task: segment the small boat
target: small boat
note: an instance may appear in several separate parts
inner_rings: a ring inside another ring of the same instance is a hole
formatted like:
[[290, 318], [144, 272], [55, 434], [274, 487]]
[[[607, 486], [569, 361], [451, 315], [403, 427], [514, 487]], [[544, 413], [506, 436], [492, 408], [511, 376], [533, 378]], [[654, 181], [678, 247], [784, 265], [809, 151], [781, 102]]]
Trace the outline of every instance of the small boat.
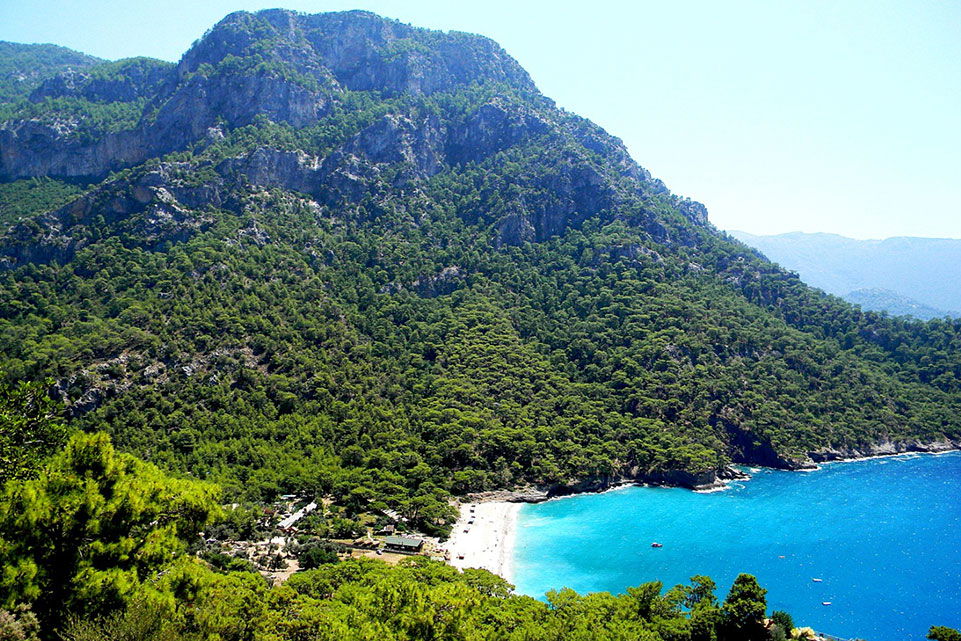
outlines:
[[652, 548], [662, 548], [663, 546], [663, 544], [657, 542], [653, 542], [651, 545]]
[[822, 601], [822, 606], [831, 606], [832, 604], [832, 602], [828, 601], [824, 601], [823, 603]]
[[823, 580], [820, 578], [812, 578], [812, 581], [818, 583], [822, 582]]

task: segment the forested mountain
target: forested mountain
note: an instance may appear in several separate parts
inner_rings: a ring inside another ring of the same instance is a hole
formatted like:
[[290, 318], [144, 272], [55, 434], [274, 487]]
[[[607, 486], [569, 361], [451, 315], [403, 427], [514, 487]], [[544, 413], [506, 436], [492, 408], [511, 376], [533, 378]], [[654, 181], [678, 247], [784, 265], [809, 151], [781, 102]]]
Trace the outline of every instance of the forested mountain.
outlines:
[[105, 61], [101, 59], [51, 44], [24, 44], [0, 41], [0, 100], [10, 101], [27, 96], [46, 80], [59, 76], [69, 78], [73, 72], [81, 72]]
[[[731, 461], [793, 467], [861, 453], [947, 447], [961, 440], [961, 323], [945, 319], [922, 323], [862, 311], [811, 287], [710, 225], [704, 205], [676, 195], [630, 158], [621, 142], [587, 120], [557, 108], [508, 54], [486, 37], [418, 29], [365, 12], [310, 15], [273, 10], [229, 15], [196, 42], [177, 64], [143, 58], [104, 62], [48, 46], [0, 45], [0, 568], [0, 637], [27, 639], [583, 639], [718, 640], [782, 638], [793, 626], [784, 612], [766, 627], [765, 589], [741, 574], [722, 603], [707, 576], [666, 591], [653, 582], [615, 596], [553, 592], [546, 603], [515, 595], [500, 578], [415, 557], [393, 568], [374, 560], [337, 561], [330, 539], [355, 538], [393, 514], [398, 527], [443, 536], [452, 528], [454, 494], [535, 485], [553, 492], [600, 487], [623, 478], [688, 485], [712, 483]], [[244, 561], [207, 544], [264, 537], [264, 505], [283, 493], [315, 498], [321, 506], [302, 529], [320, 567], [272, 587]]]
[[734, 237], [759, 250], [767, 257], [787, 269], [797, 272], [804, 282], [856, 304], [867, 310], [886, 311], [893, 315], [909, 315], [924, 320], [946, 316], [961, 317], [961, 293], [948, 275], [961, 271], [961, 240], [941, 238], [895, 237], [882, 240], [857, 240], [833, 234], [798, 232], [766, 236], [732, 231]]
[[702, 204], [675, 195], [630, 158], [621, 142], [587, 120], [557, 108], [508, 54], [486, 37], [419, 29], [363, 12], [307, 15], [271, 10], [231, 14], [198, 40], [176, 65], [142, 58], [102, 63], [52, 77], [0, 106], [0, 197], [6, 222], [0, 241], [0, 364], [9, 382], [50, 380], [74, 427], [111, 434], [117, 446], [169, 471], [219, 483], [228, 497], [262, 500], [287, 492], [319, 492], [333, 497], [351, 513], [389, 505], [429, 532], [449, 528], [449, 495], [524, 485], [587, 487], [626, 477], [693, 485], [712, 481], [730, 460], [792, 467], [823, 458], [948, 444], [961, 436], [961, 326], [955, 321], [914, 322], [862, 311], [818, 291], [712, 227]]

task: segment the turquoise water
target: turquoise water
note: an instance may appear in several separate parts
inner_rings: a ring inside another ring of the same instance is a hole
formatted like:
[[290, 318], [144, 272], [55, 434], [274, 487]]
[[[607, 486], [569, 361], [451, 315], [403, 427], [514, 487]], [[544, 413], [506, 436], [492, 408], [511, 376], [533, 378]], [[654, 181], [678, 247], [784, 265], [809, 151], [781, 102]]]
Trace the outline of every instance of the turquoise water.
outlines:
[[[601, 591], [623, 592], [626, 587], [660, 579], [668, 586], [685, 582], [693, 574], [709, 574], [718, 584], [718, 597], [723, 598], [739, 571], [754, 574], [768, 590], [769, 611], [780, 608], [791, 612], [796, 622], [833, 635], [879, 641], [923, 639], [931, 624], [961, 628], [961, 452], [935, 456], [918, 455], [825, 465], [821, 470], [805, 473], [758, 470], [750, 481], [733, 483], [726, 491], [704, 494], [673, 488], [631, 487], [600, 494], [581, 495], [523, 507], [518, 518], [514, 579], [520, 593], [536, 596], [565, 585], [580, 592]], [[665, 547], [649, 547], [655, 540]]]

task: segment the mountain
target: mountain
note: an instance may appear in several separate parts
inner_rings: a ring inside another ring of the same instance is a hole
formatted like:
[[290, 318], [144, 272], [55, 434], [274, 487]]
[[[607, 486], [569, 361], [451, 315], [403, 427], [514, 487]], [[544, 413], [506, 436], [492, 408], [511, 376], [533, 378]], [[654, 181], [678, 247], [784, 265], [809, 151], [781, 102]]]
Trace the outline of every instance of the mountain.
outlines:
[[[799, 232], [768, 236], [759, 236], [732, 230], [731, 235], [758, 250], [775, 262], [792, 271], [796, 271], [806, 283], [869, 309], [898, 315], [905, 314], [926, 320], [947, 315], [961, 317], [961, 294], [946, 275], [961, 269], [961, 240], [936, 238], [896, 237], [883, 240], [857, 240], [833, 234]], [[869, 294], [857, 290], [872, 290]]]
[[868, 288], [855, 290], [845, 295], [844, 299], [866, 310], [883, 311], [896, 316], [909, 316], [923, 320], [929, 320], [949, 316], [959, 317], [958, 313], [935, 309], [892, 291], [881, 288]]
[[272, 10], [229, 15], [198, 40], [176, 65], [137, 57], [59, 73], [1, 108], [0, 174], [7, 221], [0, 242], [0, 365], [9, 381], [50, 380], [74, 427], [108, 432], [119, 446], [169, 471], [219, 483], [229, 497], [261, 500], [296, 491], [328, 495], [346, 519], [390, 507], [425, 531], [442, 533], [450, 527], [449, 495], [533, 485], [553, 493], [602, 487], [621, 478], [694, 486], [713, 483], [731, 461], [795, 468], [821, 460], [868, 453], [947, 447], [961, 438], [961, 324], [947, 319], [924, 324], [866, 312], [819, 291], [711, 226], [705, 206], [674, 194], [630, 157], [620, 141], [583, 118], [559, 109], [501, 47], [480, 35], [422, 30], [361, 11], [312, 15]]
[[26, 97], [44, 81], [62, 74], [68, 75], [74, 72], [81, 72], [103, 62], [104, 60], [51, 44], [24, 44], [0, 41], [0, 101], [6, 102]]

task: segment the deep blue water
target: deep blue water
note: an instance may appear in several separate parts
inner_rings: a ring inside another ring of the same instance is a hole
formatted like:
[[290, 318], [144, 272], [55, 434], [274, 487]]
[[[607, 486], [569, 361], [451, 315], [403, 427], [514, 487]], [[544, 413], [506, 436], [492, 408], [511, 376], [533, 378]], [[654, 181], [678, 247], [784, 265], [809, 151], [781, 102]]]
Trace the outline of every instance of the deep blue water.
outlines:
[[[935, 456], [919, 455], [830, 464], [815, 472], [756, 471], [750, 481], [733, 483], [726, 491], [704, 494], [673, 488], [631, 487], [600, 494], [581, 495], [523, 507], [518, 518], [514, 579], [520, 593], [541, 597], [548, 589], [568, 586], [580, 592], [601, 591], [623, 592], [626, 587], [660, 579], [668, 586], [686, 582], [692, 574], [709, 574], [718, 584], [718, 597], [722, 600], [738, 572], [752, 573], [768, 591], [768, 608], [789, 610], [798, 625], [808, 625], [821, 632], [876, 641], [922, 640], [931, 624], [961, 628], [961, 452]], [[655, 540], [665, 547], [649, 547]]]

